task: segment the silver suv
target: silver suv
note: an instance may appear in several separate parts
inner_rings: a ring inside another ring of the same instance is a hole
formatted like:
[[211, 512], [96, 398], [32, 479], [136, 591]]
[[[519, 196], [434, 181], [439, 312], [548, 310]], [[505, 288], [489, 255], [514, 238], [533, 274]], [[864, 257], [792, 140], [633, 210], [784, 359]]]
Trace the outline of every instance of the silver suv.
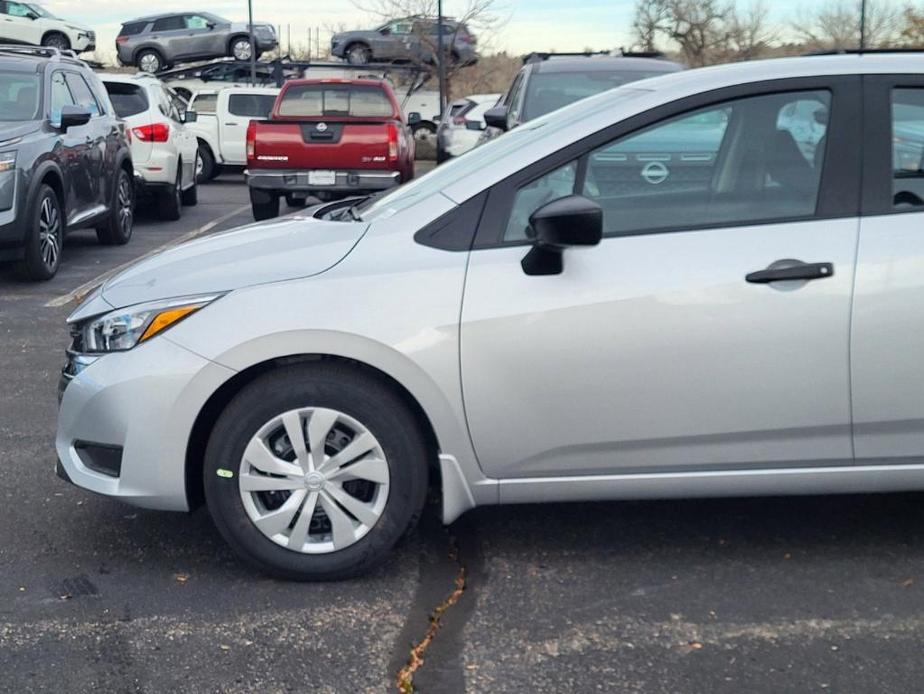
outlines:
[[[239, 60], [250, 60], [252, 51], [251, 38], [247, 23], [235, 23], [208, 12], [194, 12], [153, 15], [125, 22], [116, 40], [116, 49], [119, 62], [123, 65], [133, 65], [145, 72], [156, 73], [178, 63], [229, 56]], [[253, 42], [258, 56], [264, 52], [275, 49], [278, 44], [275, 30], [272, 24], [253, 24]]]

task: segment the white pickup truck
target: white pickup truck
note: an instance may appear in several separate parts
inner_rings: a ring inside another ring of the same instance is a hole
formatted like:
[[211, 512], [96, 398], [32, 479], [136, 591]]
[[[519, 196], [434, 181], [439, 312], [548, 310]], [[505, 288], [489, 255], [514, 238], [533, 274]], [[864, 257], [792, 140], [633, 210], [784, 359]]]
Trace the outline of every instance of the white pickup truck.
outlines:
[[198, 114], [198, 120], [186, 127], [197, 136], [199, 147], [199, 157], [197, 161], [197, 175], [200, 182], [208, 181], [218, 175], [223, 167], [242, 167], [246, 165], [246, 132], [251, 119], [266, 119], [272, 110], [276, 98], [280, 90], [276, 88], [259, 88], [243, 87], [218, 90], [205, 90], [194, 93], [188, 107]]

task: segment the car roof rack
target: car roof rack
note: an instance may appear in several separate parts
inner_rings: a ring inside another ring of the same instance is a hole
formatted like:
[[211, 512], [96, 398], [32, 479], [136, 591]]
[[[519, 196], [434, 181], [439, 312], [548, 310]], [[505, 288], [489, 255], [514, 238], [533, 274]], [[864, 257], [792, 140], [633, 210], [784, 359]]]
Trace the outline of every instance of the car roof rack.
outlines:
[[558, 57], [581, 57], [608, 56], [612, 55], [611, 51], [605, 49], [604, 51], [564, 52], [533, 52], [523, 56], [523, 65], [527, 64], [541, 62]]
[[894, 48], [838, 49], [814, 51], [803, 54], [807, 57], [842, 55], [886, 54], [907, 54], [924, 53], [924, 48], [916, 48], [896, 47]]
[[15, 54], [27, 56], [43, 57], [52, 60], [66, 60], [69, 62], [86, 65], [88, 63], [77, 57], [76, 53], [72, 50], [61, 50], [55, 47], [39, 46], [33, 46], [18, 44], [0, 44], [0, 52], [7, 54]]

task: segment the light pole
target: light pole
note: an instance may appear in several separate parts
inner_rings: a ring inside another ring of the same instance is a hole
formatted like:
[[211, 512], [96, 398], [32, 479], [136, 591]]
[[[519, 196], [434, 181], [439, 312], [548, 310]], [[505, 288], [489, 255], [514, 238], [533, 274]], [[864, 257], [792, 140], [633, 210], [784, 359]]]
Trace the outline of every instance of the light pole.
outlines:
[[860, 25], [860, 44], [859, 48], [862, 53], [866, 48], [866, 20], [867, 0], [861, 0]]
[[437, 5], [438, 16], [437, 31], [438, 57], [438, 69], [439, 89], [440, 111], [441, 117], [445, 112], [447, 95], [446, 91], [445, 56], [443, 46], [443, 5], [442, 0], [438, 0]]
[[250, 60], [251, 66], [251, 86], [255, 88], [256, 76], [256, 44], [254, 35], [253, 14], [253, 9], [252, 0], [248, 0], [249, 29], [251, 52]]

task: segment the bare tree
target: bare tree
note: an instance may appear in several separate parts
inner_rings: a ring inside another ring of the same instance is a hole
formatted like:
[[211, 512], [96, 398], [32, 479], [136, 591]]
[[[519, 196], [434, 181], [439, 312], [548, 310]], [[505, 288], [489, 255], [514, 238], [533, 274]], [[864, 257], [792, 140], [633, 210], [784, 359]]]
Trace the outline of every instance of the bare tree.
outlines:
[[778, 41], [779, 35], [771, 26], [768, 20], [769, 14], [769, 6], [765, 0], [758, 0], [743, 10], [733, 7], [726, 20], [726, 44], [725, 48], [726, 58], [730, 60], [750, 60], [764, 55], [772, 44]]
[[[800, 12], [792, 23], [793, 32], [807, 47], [817, 50], [836, 50], [857, 49], [860, 44], [860, 32], [861, 4], [860, 0], [829, 0], [824, 4], [816, 9]], [[896, 41], [899, 24], [899, 13], [886, 2], [868, 0], [866, 14], [866, 47], [881, 47], [890, 45]]]
[[918, 10], [911, 6], [907, 6], [902, 13], [902, 20], [900, 30], [900, 42], [907, 47], [924, 48], [924, 10]]
[[636, 5], [633, 23], [633, 33], [637, 47], [645, 51], [657, 51], [657, 40], [659, 33], [663, 32], [667, 16], [667, 4], [659, 1], [639, 0]]

